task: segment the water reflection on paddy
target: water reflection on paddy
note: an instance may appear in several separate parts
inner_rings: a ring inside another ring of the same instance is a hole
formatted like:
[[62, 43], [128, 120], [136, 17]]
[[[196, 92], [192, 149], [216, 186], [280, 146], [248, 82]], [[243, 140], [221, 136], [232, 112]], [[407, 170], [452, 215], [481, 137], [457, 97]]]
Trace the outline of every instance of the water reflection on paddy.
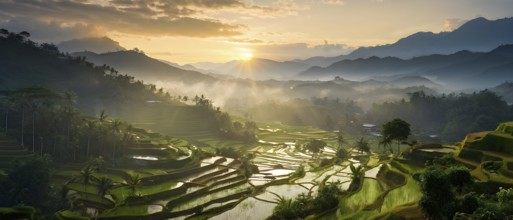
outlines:
[[209, 219], [218, 220], [244, 219], [247, 220], [259, 220], [264, 219], [271, 215], [274, 208], [277, 204], [258, 200], [252, 197], [250, 197], [241, 202], [237, 206], [232, 209], [211, 218]]
[[147, 156], [134, 156], [132, 157], [133, 159], [144, 160], [157, 161], [158, 159], [157, 157]]
[[284, 169], [271, 169], [273, 170], [264, 171], [266, 172], [261, 172], [261, 174], [270, 174], [274, 176], [277, 176], [288, 175], [294, 172], [294, 170]]
[[296, 184], [284, 184], [286, 185], [281, 185], [271, 186], [266, 188], [266, 191], [275, 193], [283, 197], [292, 198], [294, 198], [300, 194], [303, 193], [307, 194], [309, 191], [309, 189], [300, 185]]
[[365, 172], [365, 177], [376, 178], [377, 175], [382, 166], [382, 164], [380, 164], [380, 165], [369, 170]]

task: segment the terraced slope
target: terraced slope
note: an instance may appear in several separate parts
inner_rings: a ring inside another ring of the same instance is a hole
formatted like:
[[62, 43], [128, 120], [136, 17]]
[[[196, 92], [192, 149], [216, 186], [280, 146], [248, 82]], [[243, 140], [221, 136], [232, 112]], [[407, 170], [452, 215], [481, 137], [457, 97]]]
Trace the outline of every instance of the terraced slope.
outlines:
[[15, 161], [21, 161], [32, 158], [34, 154], [23, 147], [13, 138], [8, 136], [4, 132], [0, 132], [0, 170], [7, 170], [11, 168], [15, 163]]
[[193, 141], [198, 141], [214, 137], [218, 137], [217, 133], [218, 129], [215, 125], [213, 120], [204, 117], [203, 109], [195, 106], [162, 104], [163, 103], [144, 103], [144, 109], [136, 112], [125, 112], [121, 117], [126, 119], [136, 126], [152, 130], [156, 132]]
[[[114, 184], [104, 196], [99, 192], [99, 183], [70, 182], [67, 186], [69, 190], [67, 196], [73, 204], [72, 209], [60, 211], [57, 215], [62, 219], [76, 219], [87, 216], [99, 219], [207, 219], [263, 219], [270, 216], [280, 197], [291, 198], [303, 193], [315, 196], [320, 185], [330, 182], [341, 182], [340, 187], [344, 190], [349, 188], [351, 181], [351, 173], [349, 165], [364, 166], [365, 177], [358, 191], [346, 199], [342, 200], [339, 209], [333, 211], [320, 218], [338, 217], [342, 218], [363, 217], [375, 217], [415, 203], [419, 197], [418, 187], [405, 169], [409, 165], [384, 165], [379, 156], [375, 154], [363, 154], [355, 150], [350, 150], [348, 160], [338, 163], [319, 167], [320, 158], [335, 158], [336, 134], [305, 127], [301, 128], [269, 124], [262, 125], [258, 135], [259, 143], [247, 151], [254, 156], [249, 159], [237, 159], [212, 155], [185, 141], [175, 138], [167, 139], [157, 134], [135, 129], [137, 142], [125, 149], [125, 157], [120, 162], [121, 166], [100, 169], [94, 176], [112, 179]], [[325, 140], [329, 144], [318, 156], [297, 151], [296, 145], [307, 142], [313, 138]], [[69, 165], [57, 173], [56, 178], [63, 182], [80, 173], [82, 166]], [[259, 168], [250, 177], [244, 167], [245, 162], [254, 165]], [[233, 144], [244, 145], [212, 139], [224, 146]], [[299, 166], [305, 169], [305, 175], [297, 175]]]
[[472, 174], [480, 180], [480, 181], [487, 182], [487, 181], [500, 183], [513, 184], [513, 122], [506, 122], [499, 125], [495, 131], [479, 132], [469, 134], [462, 143], [457, 154], [456, 159], [470, 167], [473, 167]]

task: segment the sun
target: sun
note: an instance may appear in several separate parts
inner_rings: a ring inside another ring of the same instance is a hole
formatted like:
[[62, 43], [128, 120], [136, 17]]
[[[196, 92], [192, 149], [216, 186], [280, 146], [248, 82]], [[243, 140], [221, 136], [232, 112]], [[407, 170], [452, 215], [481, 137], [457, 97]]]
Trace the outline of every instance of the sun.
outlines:
[[253, 54], [249, 52], [243, 54], [241, 59], [244, 61], [247, 61], [252, 59], [253, 58]]

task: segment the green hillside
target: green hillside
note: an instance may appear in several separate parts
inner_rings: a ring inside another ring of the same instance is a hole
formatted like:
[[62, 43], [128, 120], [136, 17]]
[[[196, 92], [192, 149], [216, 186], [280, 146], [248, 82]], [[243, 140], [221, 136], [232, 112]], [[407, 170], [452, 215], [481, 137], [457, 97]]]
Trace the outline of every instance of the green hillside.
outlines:
[[[187, 106], [161, 90], [157, 89], [155, 85], [146, 83], [106, 65], [96, 66], [81, 57], [74, 57], [60, 53], [54, 45], [44, 43], [38, 44], [19, 34], [10, 33], [5, 36], [0, 35], [0, 90], [4, 91], [2, 95], [8, 96], [9, 92], [28, 87], [41, 87], [61, 93], [71, 93], [71, 99], [75, 99], [79, 111], [91, 116], [97, 116], [103, 110], [110, 117], [122, 118], [146, 128], [154, 129], [169, 135], [183, 136], [192, 139], [198, 136], [210, 135], [218, 132], [213, 119], [205, 119], [209, 115], [204, 113], [202, 108], [198, 106]], [[158, 124], [164, 124], [159, 122], [171, 120], [172, 118], [176, 123], [165, 124], [165, 129], [149, 125], [153, 123]], [[160, 103], [157, 108], [151, 103]], [[187, 71], [183, 71], [182, 77], [186, 76]]]
[[506, 122], [499, 125], [495, 131], [487, 132], [476, 133], [469, 135], [466, 139], [464, 143], [464, 148], [480, 150], [487, 151], [491, 151], [506, 154], [513, 157], [513, 122]]
[[13, 167], [17, 163], [21, 163], [24, 161], [29, 160], [34, 158], [34, 154], [18, 143], [16, 139], [13, 138], [6, 135], [5, 132], [0, 132], [0, 170], [7, 170]]
[[213, 137], [218, 137], [218, 129], [215, 124], [215, 120], [207, 116], [202, 108], [196, 106], [180, 105], [182, 106], [164, 103], [155, 103], [151, 104], [147, 103], [146, 104], [139, 106], [140, 111], [127, 111], [122, 113], [120, 117], [129, 119], [134, 125], [172, 136], [181, 137], [190, 140], [198, 140]]

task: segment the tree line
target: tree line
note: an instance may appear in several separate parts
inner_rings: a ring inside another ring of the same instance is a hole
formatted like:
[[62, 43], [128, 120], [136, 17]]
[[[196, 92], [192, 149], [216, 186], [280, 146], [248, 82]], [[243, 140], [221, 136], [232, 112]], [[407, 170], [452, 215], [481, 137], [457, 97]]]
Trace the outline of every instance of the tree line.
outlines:
[[12, 91], [3, 91], [4, 96], [0, 100], [2, 104], [4, 120], [2, 124], [5, 132], [9, 135], [17, 138], [20, 144], [35, 154], [41, 155], [48, 154], [57, 160], [63, 162], [82, 162], [94, 157], [100, 156], [114, 160], [122, 154], [123, 148], [134, 142], [134, 135], [131, 131], [131, 125], [119, 119], [109, 119], [105, 111], [101, 111], [96, 117], [85, 116], [78, 111], [75, 104], [77, 96], [71, 92], [59, 93], [40, 87], [30, 87]]
[[206, 97], [203, 94], [199, 96], [196, 95], [192, 100], [194, 101], [195, 105], [203, 109], [204, 117], [209, 118], [213, 118], [215, 124], [218, 129], [219, 136], [229, 139], [236, 140], [248, 143], [252, 143], [257, 141], [256, 132], [258, 128], [255, 122], [248, 120], [242, 123], [238, 121], [234, 121], [228, 113], [222, 112], [220, 108], [213, 105], [211, 100]]
[[170, 94], [152, 84], [146, 83], [131, 76], [120, 73], [115, 69], [107, 65], [96, 66], [82, 57], [75, 57], [60, 52], [55, 45], [46, 43], [37, 43], [30, 40], [30, 34], [26, 32], [14, 33], [1, 28], [0, 33], [0, 63], [3, 67], [0, 71], [3, 77], [0, 81], [0, 87], [4, 90], [14, 90], [41, 84], [46, 88], [57, 91], [72, 91], [81, 98], [77, 101], [77, 106], [83, 113], [96, 114], [100, 109], [104, 109], [113, 114], [122, 110], [127, 104], [136, 106], [149, 100], [178, 102]]
[[413, 130], [439, 135], [447, 141], [455, 141], [459, 140], [467, 134], [472, 132], [495, 129], [496, 125], [505, 121], [513, 120], [513, 106], [508, 104], [499, 96], [488, 90], [467, 94], [444, 94], [439, 96], [427, 95], [423, 92], [417, 92], [410, 94], [410, 99], [393, 102], [386, 102], [382, 104], [374, 104], [372, 108], [365, 116], [365, 120], [378, 124], [383, 124], [391, 118], [401, 118], [410, 123]]

